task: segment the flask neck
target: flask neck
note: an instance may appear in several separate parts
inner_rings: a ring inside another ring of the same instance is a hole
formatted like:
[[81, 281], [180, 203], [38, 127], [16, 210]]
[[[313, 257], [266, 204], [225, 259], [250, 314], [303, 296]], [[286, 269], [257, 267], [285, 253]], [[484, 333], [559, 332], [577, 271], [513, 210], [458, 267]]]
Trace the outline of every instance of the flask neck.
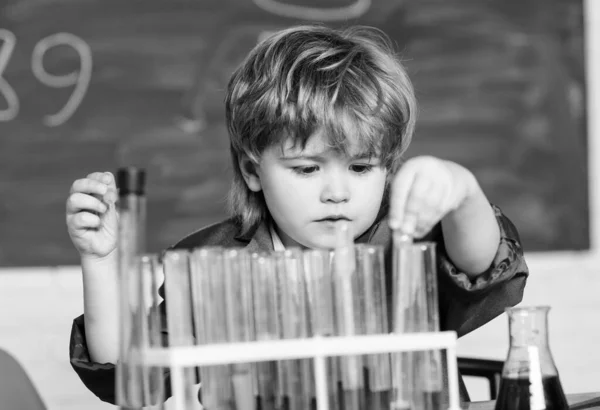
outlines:
[[548, 377], [558, 375], [548, 343], [548, 318], [549, 307], [539, 306], [540, 307], [518, 308], [508, 309], [510, 337], [510, 346], [508, 356], [503, 369], [503, 377], [514, 379], [526, 378], [532, 380], [537, 380], [543, 377]]
[[548, 348], [548, 314], [549, 308], [545, 307], [534, 307], [536, 308], [518, 309], [510, 309], [507, 313], [509, 318], [510, 347], [519, 347], [536, 346], [540, 348]]

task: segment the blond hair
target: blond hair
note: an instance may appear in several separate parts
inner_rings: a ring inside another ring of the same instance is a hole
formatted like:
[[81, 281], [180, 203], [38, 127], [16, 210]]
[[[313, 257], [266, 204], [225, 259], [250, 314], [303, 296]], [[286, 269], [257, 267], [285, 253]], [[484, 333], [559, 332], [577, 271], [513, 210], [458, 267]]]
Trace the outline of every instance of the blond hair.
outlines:
[[[412, 137], [416, 119], [416, 102], [412, 85], [403, 65], [395, 53], [388, 37], [377, 29], [365, 27], [353, 27], [341, 30], [316, 25], [291, 27], [276, 33], [259, 43], [232, 75], [228, 85], [226, 100], [226, 119], [231, 143], [230, 148], [234, 173], [229, 199], [230, 212], [242, 223], [242, 233], [246, 233], [269, 215], [262, 192], [253, 192], [247, 187], [239, 166], [239, 160], [244, 154], [258, 164], [262, 152], [274, 144], [282, 143], [289, 138], [304, 147], [309, 137], [318, 130], [323, 129], [333, 147], [344, 151], [353, 137], [359, 139], [358, 143], [371, 154], [377, 155], [388, 170], [388, 175], [395, 170]], [[387, 192], [381, 205], [383, 210], [387, 205]]]

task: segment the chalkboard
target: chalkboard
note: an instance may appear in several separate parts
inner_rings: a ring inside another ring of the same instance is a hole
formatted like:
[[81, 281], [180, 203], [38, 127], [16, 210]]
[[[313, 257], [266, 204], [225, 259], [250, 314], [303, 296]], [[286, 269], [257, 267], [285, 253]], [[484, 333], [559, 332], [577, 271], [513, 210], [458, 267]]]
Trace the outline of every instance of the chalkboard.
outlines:
[[160, 251], [188, 233], [225, 217], [225, 198], [231, 174], [226, 130], [224, 124], [223, 91], [230, 73], [257, 41], [269, 32], [304, 21], [318, 21], [334, 26], [364, 24], [379, 27], [393, 37], [414, 81], [421, 108], [415, 139], [409, 154], [432, 154], [462, 163], [474, 171], [489, 198], [500, 206], [519, 227], [526, 251], [581, 249], [589, 247], [582, 1], [561, 0], [69, 0], [4, 0], [0, 16], [0, 266], [40, 266], [77, 264], [79, 259], [66, 234], [64, 208], [71, 182], [93, 171], [112, 170], [124, 165], [137, 165], [148, 169], [148, 250]]

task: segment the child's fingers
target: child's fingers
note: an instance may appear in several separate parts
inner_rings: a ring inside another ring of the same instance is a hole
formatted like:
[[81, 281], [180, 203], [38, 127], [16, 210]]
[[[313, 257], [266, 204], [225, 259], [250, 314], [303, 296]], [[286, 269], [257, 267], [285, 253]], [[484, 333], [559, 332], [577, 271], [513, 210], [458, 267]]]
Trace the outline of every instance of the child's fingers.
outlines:
[[114, 176], [111, 172], [97, 172], [99, 173], [94, 173], [95, 177], [100, 181], [104, 183], [110, 187], [115, 187], [116, 189], [116, 184]]
[[77, 180], [73, 182], [70, 192], [71, 194], [78, 193], [82, 193], [94, 195], [103, 196], [108, 192], [109, 187], [102, 182], [95, 179], [89, 178], [83, 178]]
[[112, 204], [116, 202], [118, 197], [118, 191], [116, 186], [116, 182], [114, 176], [111, 172], [102, 172], [104, 173], [99, 173], [98, 178], [104, 183], [108, 186], [107, 192], [102, 198], [104, 202], [108, 204]]
[[415, 225], [415, 237], [421, 237], [428, 233], [433, 227], [440, 219], [439, 217], [440, 213], [432, 209], [424, 209], [420, 215]]
[[118, 198], [118, 192], [116, 187], [114, 186], [109, 186], [109, 188], [106, 194], [102, 198], [104, 202], [105, 203], [109, 205], [115, 204]]
[[115, 179], [112, 173], [108, 172], [95, 172], [90, 174], [85, 178], [76, 180], [73, 184], [70, 191], [71, 194], [78, 192], [94, 195], [108, 205], [113, 204], [117, 201], [118, 195]]
[[415, 235], [416, 237], [420, 237], [427, 233], [440, 218], [442, 213], [440, 188], [436, 184], [431, 178], [425, 175], [420, 175], [416, 177], [407, 201], [404, 220], [402, 221], [401, 230], [406, 233]]
[[105, 172], [95, 172], [88, 174], [86, 178], [94, 180], [101, 182], [104, 182], [103, 179]]
[[92, 212], [96, 212], [100, 214], [104, 214], [108, 210], [108, 206], [97, 198], [91, 195], [86, 194], [77, 192], [70, 195], [67, 200], [67, 214], [73, 214], [82, 211]]
[[68, 219], [69, 225], [73, 228], [77, 230], [98, 228], [101, 223], [101, 219], [98, 215], [88, 212], [83, 211], [69, 216]]
[[416, 175], [412, 168], [405, 167], [400, 169], [393, 179], [391, 184], [390, 199], [389, 225], [391, 229], [400, 229], [405, 218], [405, 213], [407, 201]]
[[405, 202], [403, 219], [401, 220], [399, 229], [404, 233], [411, 236], [415, 235], [417, 229], [421, 223], [428, 204], [432, 189], [432, 184], [427, 177], [420, 174], [414, 176], [412, 184]]

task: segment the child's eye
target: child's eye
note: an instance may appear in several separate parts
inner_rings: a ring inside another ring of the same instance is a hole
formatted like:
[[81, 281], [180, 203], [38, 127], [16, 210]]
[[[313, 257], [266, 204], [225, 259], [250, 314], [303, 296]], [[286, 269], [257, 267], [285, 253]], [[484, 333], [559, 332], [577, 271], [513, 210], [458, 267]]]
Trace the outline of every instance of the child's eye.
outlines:
[[373, 169], [375, 165], [367, 164], [354, 164], [350, 166], [351, 171], [361, 174], [367, 173]]
[[311, 166], [303, 166], [293, 167], [292, 170], [296, 173], [302, 175], [309, 175], [317, 171], [318, 171], [318, 166], [313, 165]]

